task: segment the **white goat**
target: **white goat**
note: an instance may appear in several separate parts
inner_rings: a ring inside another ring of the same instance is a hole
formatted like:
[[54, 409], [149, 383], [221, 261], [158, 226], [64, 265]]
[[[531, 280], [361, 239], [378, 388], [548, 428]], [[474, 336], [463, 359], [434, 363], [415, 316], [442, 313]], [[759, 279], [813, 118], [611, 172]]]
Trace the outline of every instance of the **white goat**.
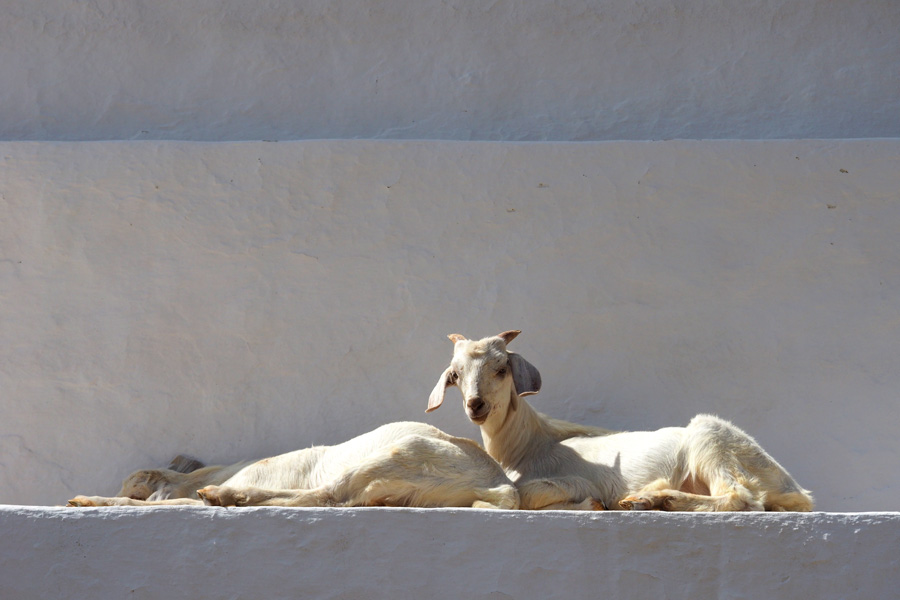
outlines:
[[139, 470], [126, 478], [118, 497], [78, 496], [68, 501], [68, 506], [90, 506], [183, 504], [233, 506], [377, 506], [460, 507], [515, 509], [520, 505], [517, 490], [497, 463], [474, 441], [449, 435], [427, 424], [412, 422], [399, 422], [385, 425], [338, 445], [313, 447], [257, 461], [243, 462], [228, 466], [199, 467], [199, 463], [180, 469]]
[[599, 509], [597, 501], [610, 508], [632, 510], [656, 509], [678, 511], [787, 510], [812, 511], [814, 499], [750, 436], [725, 420], [709, 415], [698, 415], [685, 427], [672, 427], [650, 432], [617, 432], [567, 423], [536, 412], [522, 396], [538, 393], [542, 382], [538, 370], [519, 355], [507, 351], [507, 345], [521, 332], [509, 331], [474, 342], [458, 334], [448, 336], [455, 343], [453, 359], [429, 397], [428, 412], [441, 406], [447, 386], [460, 386], [469, 420], [480, 426], [486, 451], [500, 463], [519, 489], [522, 509]]

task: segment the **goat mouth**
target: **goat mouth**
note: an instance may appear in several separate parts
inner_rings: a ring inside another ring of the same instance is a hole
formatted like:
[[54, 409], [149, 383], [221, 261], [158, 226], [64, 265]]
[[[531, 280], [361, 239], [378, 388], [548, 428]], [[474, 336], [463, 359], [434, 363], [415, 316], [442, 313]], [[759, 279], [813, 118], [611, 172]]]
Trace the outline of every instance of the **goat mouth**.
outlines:
[[476, 414], [471, 413], [467, 411], [467, 415], [470, 420], [471, 421], [476, 424], [479, 425], [483, 424], [486, 421], [489, 411], [485, 411], [484, 413]]

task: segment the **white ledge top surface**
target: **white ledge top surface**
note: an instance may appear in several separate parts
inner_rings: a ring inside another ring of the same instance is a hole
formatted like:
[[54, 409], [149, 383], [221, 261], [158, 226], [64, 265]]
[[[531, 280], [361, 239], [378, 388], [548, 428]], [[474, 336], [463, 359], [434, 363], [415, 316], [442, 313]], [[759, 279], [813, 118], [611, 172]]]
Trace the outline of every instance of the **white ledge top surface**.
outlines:
[[171, 595], [195, 598], [565, 598], [603, 595], [618, 598], [700, 597], [793, 598], [895, 597], [900, 585], [900, 512], [832, 513], [733, 513], [699, 514], [648, 512], [492, 511], [478, 509], [131, 507], [75, 508], [0, 505], [0, 527], [6, 542], [0, 553], [0, 589], [7, 598], [156, 598]]

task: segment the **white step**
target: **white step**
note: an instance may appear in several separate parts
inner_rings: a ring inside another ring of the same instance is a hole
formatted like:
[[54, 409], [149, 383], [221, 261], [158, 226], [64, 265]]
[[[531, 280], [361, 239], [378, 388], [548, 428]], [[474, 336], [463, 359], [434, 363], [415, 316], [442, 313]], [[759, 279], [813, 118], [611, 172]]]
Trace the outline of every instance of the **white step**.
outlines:
[[900, 513], [734, 513], [728, 514], [528, 512], [451, 509], [112, 508], [80, 509], [0, 506], [0, 524], [5, 548], [0, 554], [0, 596], [7, 599], [191, 598], [195, 600], [234, 598], [346, 598], [383, 599], [532, 598], [564, 600], [601, 597], [633, 600], [669, 598], [764, 598], [768, 600], [871, 598], [896, 598], [900, 587]]

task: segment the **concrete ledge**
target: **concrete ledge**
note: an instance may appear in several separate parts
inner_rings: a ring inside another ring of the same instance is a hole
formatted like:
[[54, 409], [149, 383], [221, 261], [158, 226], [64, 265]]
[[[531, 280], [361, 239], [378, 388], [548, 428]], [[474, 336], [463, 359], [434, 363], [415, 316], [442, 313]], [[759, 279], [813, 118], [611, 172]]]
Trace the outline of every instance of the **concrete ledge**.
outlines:
[[5, 598], [155, 598], [177, 596], [195, 598], [573, 598], [587, 594], [629, 599], [670, 597], [793, 598], [891, 598], [900, 584], [900, 513], [716, 514], [513, 512], [449, 509], [223, 509], [187, 507], [79, 509], [0, 506], [0, 528], [6, 541], [0, 559], [0, 593]]
[[262, 3], [156, 0], [151, 3], [111, 2], [96, 10], [74, 10], [63, 0], [3, 2], [0, 35], [5, 45], [0, 74], [0, 137], [7, 139], [230, 139], [395, 138], [529, 140], [900, 136], [895, 74], [900, 14], [891, 0], [866, 1], [863, 11], [847, 3], [811, 0], [785, 4], [763, 0], [744, 0], [737, 6], [700, 0], [588, 3], [578, 0], [481, 5], [388, 0], [363, 11], [355, 0]]

